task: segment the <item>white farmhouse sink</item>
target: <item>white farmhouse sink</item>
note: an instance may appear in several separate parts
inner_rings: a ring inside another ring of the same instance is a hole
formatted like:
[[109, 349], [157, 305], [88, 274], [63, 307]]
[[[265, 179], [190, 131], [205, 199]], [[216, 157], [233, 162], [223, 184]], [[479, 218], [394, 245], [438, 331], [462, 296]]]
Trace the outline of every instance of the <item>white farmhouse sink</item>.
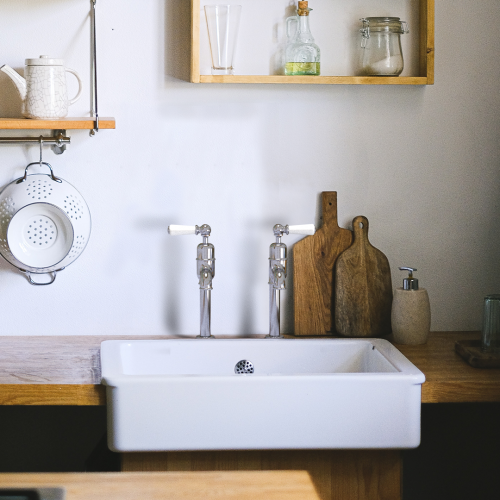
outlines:
[[[244, 449], [412, 448], [420, 444], [420, 420], [421, 384], [426, 380], [422, 373], [386, 340], [374, 339], [187, 339], [183, 340], [164, 340], [106, 341], [101, 344], [102, 383], [107, 386], [108, 424], [108, 444], [111, 449], [119, 452]], [[254, 374], [235, 374], [235, 365], [242, 360], [247, 360], [254, 364]]]

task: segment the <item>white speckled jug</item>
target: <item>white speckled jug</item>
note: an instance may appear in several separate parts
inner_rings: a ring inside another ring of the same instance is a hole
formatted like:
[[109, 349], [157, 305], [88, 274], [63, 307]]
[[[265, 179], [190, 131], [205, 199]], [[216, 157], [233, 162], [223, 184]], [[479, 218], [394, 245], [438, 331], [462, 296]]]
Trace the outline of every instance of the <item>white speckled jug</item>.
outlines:
[[[16, 86], [23, 101], [23, 115], [28, 118], [39, 119], [51, 119], [64, 118], [68, 113], [68, 107], [77, 101], [80, 96], [82, 88], [82, 82], [77, 72], [64, 66], [63, 59], [54, 59], [43, 55], [38, 58], [25, 60], [25, 79], [7, 65], [2, 66], [0, 70], [9, 75]], [[72, 100], [67, 97], [66, 72], [72, 73], [77, 78], [79, 87], [77, 94]]]

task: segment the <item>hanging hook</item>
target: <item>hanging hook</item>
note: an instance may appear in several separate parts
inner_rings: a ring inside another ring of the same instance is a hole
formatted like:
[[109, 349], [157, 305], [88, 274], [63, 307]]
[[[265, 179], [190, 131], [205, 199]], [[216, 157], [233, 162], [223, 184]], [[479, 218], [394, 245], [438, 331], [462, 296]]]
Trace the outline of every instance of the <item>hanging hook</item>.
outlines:
[[33, 162], [27, 165], [24, 176], [18, 180], [17, 180], [16, 184], [19, 184], [27, 180], [27, 173], [30, 166], [39, 164], [39, 166], [46, 165], [50, 170], [50, 175], [53, 181], [61, 183], [63, 181], [56, 177], [53, 172], [52, 167], [49, 163], [43, 161], [43, 143], [44, 139], [42, 135], [39, 138], [40, 149], [40, 153], [39, 162]]

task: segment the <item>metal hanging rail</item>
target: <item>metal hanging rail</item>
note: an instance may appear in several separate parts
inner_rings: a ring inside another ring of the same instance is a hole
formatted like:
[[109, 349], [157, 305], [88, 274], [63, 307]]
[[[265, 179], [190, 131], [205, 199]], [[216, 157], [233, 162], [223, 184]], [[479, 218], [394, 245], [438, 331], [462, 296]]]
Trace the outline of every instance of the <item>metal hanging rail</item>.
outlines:
[[53, 151], [57, 154], [62, 154], [66, 149], [66, 145], [70, 144], [71, 138], [66, 135], [66, 130], [54, 130], [54, 136], [48, 137], [41, 135], [37, 137], [0, 137], [0, 144], [17, 144], [21, 143], [34, 144], [32, 143], [48, 144], [52, 145]]
[[0, 137], [0, 143], [3, 144], [30, 143], [30, 144], [39, 143], [41, 137], [44, 144], [56, 145], [60, 147], [61, 146], [66, 144], [70, 144], [70, 137], [56, 138], [58, 137], [47, 137], [42, 136], [38, 137]]

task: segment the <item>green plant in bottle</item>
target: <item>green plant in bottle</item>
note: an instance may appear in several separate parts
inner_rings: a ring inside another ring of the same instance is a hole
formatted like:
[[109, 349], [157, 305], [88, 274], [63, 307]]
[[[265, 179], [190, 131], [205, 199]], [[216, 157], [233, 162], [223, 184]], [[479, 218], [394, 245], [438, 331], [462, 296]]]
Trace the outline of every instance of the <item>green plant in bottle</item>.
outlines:
[[[314, 42], [314, 38], [310, 30], [309, 21], [309, 14], [311, 10], [308, 6], [308, 1], [298, 1], [297, 16], [289, 17], [286, 22], [286, 28], [288, 40], [285, 52], [285, 75], [311, 75], [316, 76], [320, 75], [320, 49]], [[296, 23], [295, 33], [291, 34], [291, 29], [292, 23]]]

